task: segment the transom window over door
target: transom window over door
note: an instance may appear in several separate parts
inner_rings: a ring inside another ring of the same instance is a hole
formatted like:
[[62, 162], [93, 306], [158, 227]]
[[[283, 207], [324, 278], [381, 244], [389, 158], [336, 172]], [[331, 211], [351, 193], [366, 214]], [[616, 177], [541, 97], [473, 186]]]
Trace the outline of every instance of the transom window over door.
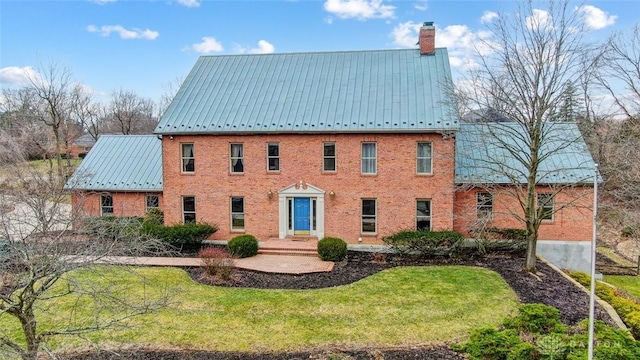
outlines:
[[432, 144], [429, 142], [417, 142], [417, 174], [432, 174]]
[[243, 144], [239, 143], [231, 143], [230, 146], [230, 167], [231, 173], [244, 173], [244, 157]]
[[362, 143], [362, 166], [361, 170], [362, 174], [376, 174], [377, 170], [377, 154], [376, 143], [370, 142]]
[[275, 172], [280, 171], [279, 143], [267, 143], [267, 155], [268, 171]]
[[190, 173], [195, 171], [195, 164], [194, 147], [194, 143], [182, 143], [181, 146], [181, 157], [182, 173]]
[[336, 146], [335, 142], [325, 142], [323, 145], [323, 171], [328, 172], [336, 172]]
[[416, 201], [416, 229], [419, 230], [426, 231], [431, 230], [431, 200], [426, 200], [420, 199]]
[[361, 229], [362, 233], [376, 233], [376, 220], [377, 214], [376, 203], [376, 199], [362, 199], [362, 208]]

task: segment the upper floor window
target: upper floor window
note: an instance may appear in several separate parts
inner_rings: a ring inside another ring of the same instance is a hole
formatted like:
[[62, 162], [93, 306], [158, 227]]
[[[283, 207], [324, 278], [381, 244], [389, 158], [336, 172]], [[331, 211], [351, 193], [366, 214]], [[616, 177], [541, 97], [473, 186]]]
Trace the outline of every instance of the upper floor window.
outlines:
[[194, 143], [182, 143], [181, 146], [181, 154], [182, 172], [188, 173], [193, 172], [195, 171]]
[[493, 213], [493, 194], [486, 192], [479, 192], [476, 194], [477, 198], [476, 206], [477, 214], [477, 220], [488, 220], [492, 219]]
[[244, 230], [245, 228], [244, 197], [231, 197], [231, 230]]
[[148, 212], [150, 209], [159, 207], [159, 196], [157, 195], [147, 195], [145, 200], [146, 204], [146, 211]]
[[182, 196], [182, 204], [183, 222], [186, 223], [196, 222], [196, 201], [195, 196]]
[[267, 143], [267, 155], [268, 171], [272, 171], [275, 172], [280, 171], [280, 164], [279, 147], [279, 143]]
[[101, 216], [113, 216], [114, 213], [113, 198], [111, 195], [101, 195], [100, 199], [101, 205]]
[[377, 156], [376, 143], [368, 142], [364, 142], [366, 143], [362, 143], [362, 166], [361, 170], [362, 174], [376, 174], [377, 170]]
[[432, 143], [428, 142], [417, 142], [417, 174], [432, 174]]
[[231, 143], [230, 146], [230, 165], [231, 173], [244, 173], [244, 158], [243, 143]]
[[328, 172], [336, 172], [336, 146], [335, 142], [325, 142], [323, 145], [323, 171]]
[[431, 230], [431, 200], [421, 200], [416, 200], [416, 230]]
[[376, 233], [377, 214], [376, 203], [376, 199], [362, 199], [362, 206], [361, 229], [362, 233]]
[[542, 220], [553, 220], [554, 210], [554, 198], [553, 194], [549, 193], [540, 193], [537, 197], [537, 201], [538, 209], [542, 209], [541, 210], [540, 216]]

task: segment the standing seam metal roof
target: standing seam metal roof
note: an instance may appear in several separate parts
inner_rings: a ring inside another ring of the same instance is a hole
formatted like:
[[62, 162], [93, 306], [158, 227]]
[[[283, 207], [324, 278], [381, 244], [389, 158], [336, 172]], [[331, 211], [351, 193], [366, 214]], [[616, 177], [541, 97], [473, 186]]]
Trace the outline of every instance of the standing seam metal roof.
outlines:
[[73, 190], [110, 191], [140, 191], [157, 192], [163, 190], [162, 177], [162, 153], [161, 142], [156, 135], [102, 135], [66, 184], [65, 188]]
[[199, 58], [156, 128], [155, 132], [161, 134], [199, 133], [292, 132], [449, 131], [459, 128], [455, 105], [447, 98], [447, 89], [452, 83], [447, 50], [439, 47], [433, 55], [421, 56], [416, 49], [245, 55], [205, 56]]

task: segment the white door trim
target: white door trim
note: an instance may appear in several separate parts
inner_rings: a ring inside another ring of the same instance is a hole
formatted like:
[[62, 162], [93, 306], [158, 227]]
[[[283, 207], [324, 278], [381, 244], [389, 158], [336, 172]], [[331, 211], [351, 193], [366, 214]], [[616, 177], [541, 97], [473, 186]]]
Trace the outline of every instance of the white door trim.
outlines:
[[316, 226], [315, 235], [320, 239], [324, 237], [324, 231], [325, 191], [312, 185], [304, 183], [302, 180], [298, 182], [281, 189], [278, 191], [279, 207], [279, 238], [282, 239], [286, 238], [288, 230], [288, 198], [301, 197], [316, 198]]

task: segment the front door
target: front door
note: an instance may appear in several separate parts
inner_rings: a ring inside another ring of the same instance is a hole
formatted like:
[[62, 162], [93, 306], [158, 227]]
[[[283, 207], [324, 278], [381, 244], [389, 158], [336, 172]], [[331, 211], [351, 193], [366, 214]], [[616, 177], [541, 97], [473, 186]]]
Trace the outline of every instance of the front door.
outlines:
[[310, 235], [310, 198], [306, 197], [295, 197], [294, 200], [294, 235]]

